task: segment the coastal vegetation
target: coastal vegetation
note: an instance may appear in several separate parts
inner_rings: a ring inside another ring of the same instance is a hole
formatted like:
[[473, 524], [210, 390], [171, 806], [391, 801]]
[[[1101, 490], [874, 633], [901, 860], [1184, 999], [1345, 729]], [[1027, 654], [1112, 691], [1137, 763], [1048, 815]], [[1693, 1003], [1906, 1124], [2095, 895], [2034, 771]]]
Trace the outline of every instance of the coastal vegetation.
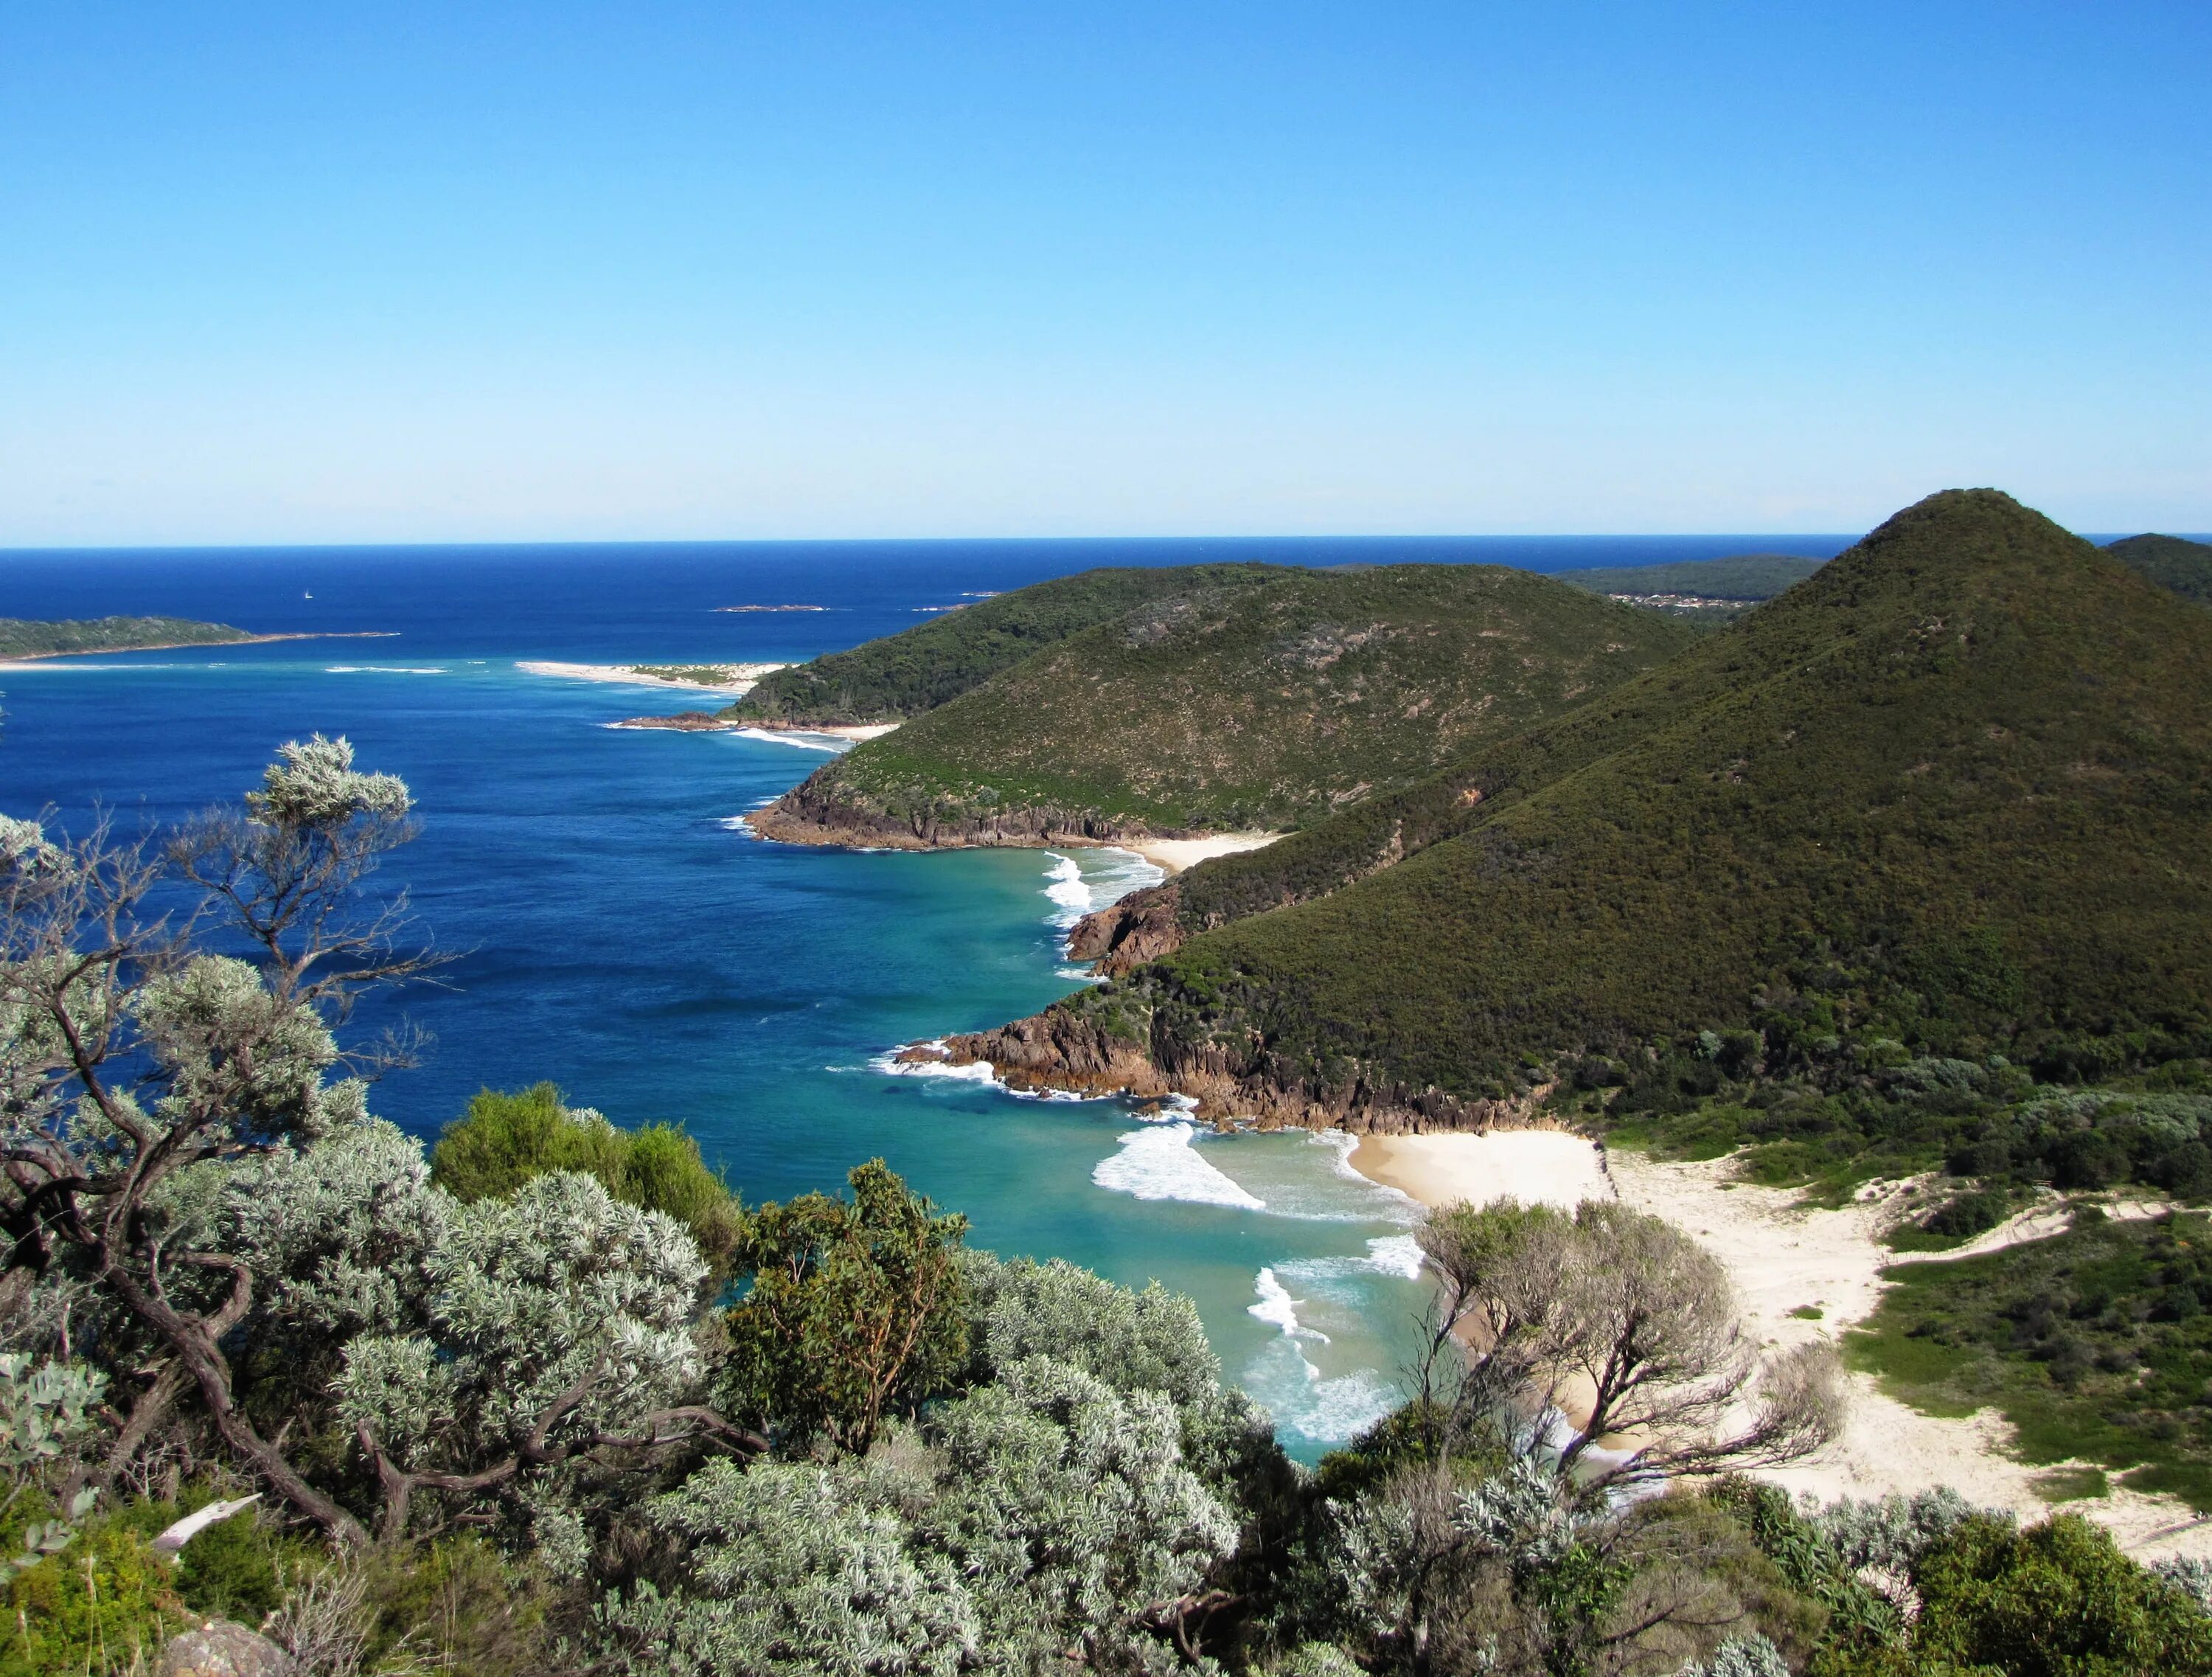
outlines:
[[2121, 563], [1992, 490], [1941, 494], [1903, 513], [1809, 580], [1672, 660], [1568, 713], [1264, 850], [1204, 864], [1154, 899], [1182, 947], [1064, 1006], [1069, 1029], [1135, 1042], [1154, 1066], [1296, 1092], [1336, 1117], [1439, 1095], [1527, 1102], [1595, 1058], [1632, 1083], [1705, 1039], [1738, 1041], [1769, 1085], [1806, 1084], [1816, 1133], [1852, 1127], [1837, 1092], [1913, 1059], [2093, 1069], [2095, 1077], [2191, 1078], [2212, 1024], [2212, 879], [2203, 836], [2212, 793], [2212, 617], [2185, 611]]
[[94, 619], [44, 621], [0, 618], [0, 660], [72, 654], [108, 653], [155, 647], [235, 644], [260, 638], [228, 625], [167, 617], [109, 616]]
[[[1880, 1376], [1886, 1389], [1931, 1413], [1960, 1414], [1994, 1406], [2017, 1431], [2017, 1449], [2028, 1462], [2094, 1461], [2136, 1490], [2175, 1493], [2200, 1512], [2212, 1511], [2212, 1218], [2194, 1212], [2121, 1222], [2089, 1208], [2077, 1212], [2069, 1231], [1984, 1256], [1893, 1267], [1880, 1309], [1848, 1341], [1852, 1361]], [[2078, 1493], [2104, 1495], [2104, 1474], [2089, 1473]]]
[[1552, 573], [1558, 580], [1590, 591], [1612, 595], [1677, 594], [1752, 604], [1773, 598], [1818, 570], [1824, 561], [1784, 554], [1747, 554], [1641, 566], [1579, 568]]
[[[1799, 1510], [1735, 1471], [1802, 1455], [1833, 1430], [1833, 1381], [1819, 1357], [1759, 1358], [1745, 1347], [1725, 1279], [1680, 1232], [1607, 1204], [1563, 1212], [1463, 1208], [1424, 1230], [1445, 1298], [1411, 1402], [1310, 1473], [1282, 1455], [1264, 1414], [1227, 1384], [1187, 1299], [968, 1249], [965, 1226], [869, 1162], [836, 1194], [744, 1207], [672, 1128], [623, 1133], [544, 1085], [474, 1099], [432, 1153], [368, 1111], [367, 1057], [337, 1041], [350, 997], [432, 971], [398, 909], [367, 891], [377, 861], [415, 831], [409, 789], [322, 738], [285, 747], [248, 801], [141, 845], [10, 820], [0, 832], [0, 1064], [6, 1071], [5, 1279], [0, 1279], [0, 1535], [10, 1557], [0, 1674], [147, 1671], [165, 1644], [315, 1677], [415, 1674], [1010, 1672], [1526, 1674], [2212, 1671], [2212, 1622], [2198, 1571], [2147, 1571], [2078, 1520], [2021, 1528], [1946, 1496]], [[1577, 1368], [1600, 1375], [1582, 1427], [1562, 1440], [1540, 1411]], [[1450, 1329], [1480, 1317], [1494, 1329], [1484, 1355], [1462, 1358]], [[1609, 1491], [1662, 1477], [1678, 1494], [1623, 1498]], [[1641, 1424], [1649, 1443], [1601, 1449]]]
[[641, 665], [628, 666], [632, 673], [690, 685], [710, 688], [741, 685], [744, 682], [747, 666], [736, 665]]
[[1226, 592], [1206, 586], [1164, 596], [1064, 641], [829, 765], [754, 822], [768, 836], [935, 844], [1032, 842], [1048, 836], [1294, 828], [1412, 781], [1482, 742], [1505, 738], [1664, 663], [1695, 638], [1688, 628], [1525, 572], [1482, 566], [1402, 565], [1328, 571], [1277, 571]]
[[1782, 554], [1746, 554], [1711, 559], [1633, 567], [1592, 568], [1552, 573], [1559, 581], [1708, 625], [1729, 622], [1754, 605], [1773, 598], [1817, 571], [1823, 561]]
[[1212, 564], [1185, 567], [1099, 568], [975, 600], [905, 632], [774, 672], [723, 714], [729, 720], [757, 726], [798, 727], [899, 722], [946, 702], [1040, 650], [1154, 599], [1202, 590], [1229, 593], [1278, 577], [1280, 568], [1260, 564]]
[[2111, 543], [2105, 550], [2148, 579], [2199, 605], [2212, 605], [2212, 544], [2160, 534], [2144, 534]]

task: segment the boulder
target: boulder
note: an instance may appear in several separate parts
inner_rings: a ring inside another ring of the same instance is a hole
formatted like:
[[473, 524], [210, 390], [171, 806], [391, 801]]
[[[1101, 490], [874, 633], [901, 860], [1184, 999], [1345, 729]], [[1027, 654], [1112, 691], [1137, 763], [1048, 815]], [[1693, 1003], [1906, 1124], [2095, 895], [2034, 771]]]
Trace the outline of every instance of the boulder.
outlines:
[[295, 1662], [276, 1644], [242, 1625], [230, 1621], [210, 1621], [196, 1629], [173, 1638], [164, 1645], [155, 1677], [295, 1677]]

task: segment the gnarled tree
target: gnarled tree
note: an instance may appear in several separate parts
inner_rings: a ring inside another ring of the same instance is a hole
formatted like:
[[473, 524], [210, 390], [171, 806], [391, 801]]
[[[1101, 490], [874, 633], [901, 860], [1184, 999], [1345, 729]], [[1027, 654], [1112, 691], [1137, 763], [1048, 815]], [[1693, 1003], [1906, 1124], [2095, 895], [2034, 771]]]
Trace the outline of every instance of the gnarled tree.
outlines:
[[1493, 1400], [1522, 1399], [1545, 1420], [1561, 1467], [1590, 1484], [1613, 1485], [1776, 1466], [1807, 1456], [1834, 1436], [1843, 1401], [1832, 1351], [1819, 1343], [1768, 1357], [1741, 1330], [1735, 1289], [1717, 1260], [1665, 1221], [1614, 1204], [1585, 1200], [1572, 1214], [1502, 1200], [1480, 1208], [1463, 1204], [1437, 1213], [1421, 1230], [1422, 1248], [1445, 1285], [1435, 1344], [1458, 1338], [1468, 1345], [1470, 1388]]

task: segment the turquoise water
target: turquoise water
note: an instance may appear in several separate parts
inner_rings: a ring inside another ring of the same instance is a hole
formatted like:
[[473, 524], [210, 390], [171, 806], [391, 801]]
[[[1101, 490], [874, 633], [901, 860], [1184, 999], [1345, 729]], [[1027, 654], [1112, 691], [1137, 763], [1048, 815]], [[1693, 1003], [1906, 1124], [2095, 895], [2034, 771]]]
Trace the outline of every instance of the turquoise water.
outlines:
[[[942, 1205], [969, 1216], [974, 1243], [1007, 1254], [1063, 1256], [1133, 1285], [1156, 1279], [1194, 1298], [1229, 1373], [1274, 1413], [1285, 1445], [1310, 1459], [1388, 1407], [1426, 1294], [1414, 1275], [1411, 1205], [1344, 1168], [1346, 1138], [1214, 1133], [1139, 1119], [1123, 1102], [1025, 1101], [973, 1080], [889, 1073], [883, 1058], [897, 1045], [1030, 1013], [1083, 981], [1064, 963], [1059, 933], [1075, 914], [1158, 875], [1125, 852], [868, 854], [799, 849], [753, 841], [735, 820], [799, 781], [822, 756], [771, 739], [609, 729], [610, 720], [697, 705], [697, 696], [528, 675], [517, 661], [789, 659], [909, 625], [931, 607], [1085, 564], [1196, 557], [1169, 544], [933, 544], [823, 549], [64, 556], [0, 561], [0, 616], [165, 611], [257, 628], [397, 629], [397, 637], [65, 661], [1, 670], [0, 811], [26, 814], [48, 805], [80, 828], [103, 800], [127, 830], [244, 792], [279, 741], [315, 730], [351, 737], [364, 764], [410, 780], [424, 828], [382, 880], [409, 890], [423, 932], [454, 957], [448, 983], [363, 1009], [353, 1027], [365, 1036], [404, 1020], [434, 1034], [422, 1064], [379, 1085], [374, 1109], [428, 1138], [478, 1089], [548, 1079], [622, 1123], [680, 1120], [750, 1201], [836, 1187], [851, 1164], [878, 1156]], [[836, 611], [781, 616], [719, 614], [719, 604], [822, 601]], [[1618, 539], [1557, 562], [1631, 562]], [[1322, 557], [1403, 557], [1388, 544], [1370, 544]]]

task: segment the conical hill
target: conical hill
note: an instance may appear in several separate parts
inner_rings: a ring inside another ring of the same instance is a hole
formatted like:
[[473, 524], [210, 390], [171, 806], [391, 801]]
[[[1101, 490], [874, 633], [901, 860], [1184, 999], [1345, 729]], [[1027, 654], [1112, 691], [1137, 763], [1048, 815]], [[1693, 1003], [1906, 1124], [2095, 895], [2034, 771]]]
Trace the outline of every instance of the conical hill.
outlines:
[[[2201, 1027], [2212, 1004], [2212, 615], [2184, 609], [2125, 565], [1995, 490], [1944, 492], [1905, 510], [1805, 582], [1667, 665], [1430, 780], [1257, 854], [1195, 871], [1185, 884], [1185, 923], [1231, 921], [1076, 1008], [1148, 1040], [1150, 1059], [1361, 1101], [1360, 1091], [1504, 1092], [1547, 1057], [1743, 1024], [1764, 1009], [1891, 1009], [1901, 1033], [1986, 1052], [2053, 1035]], [[1855, 975], [1841, 1003], [1805, 1001], [1826, 969]]]

